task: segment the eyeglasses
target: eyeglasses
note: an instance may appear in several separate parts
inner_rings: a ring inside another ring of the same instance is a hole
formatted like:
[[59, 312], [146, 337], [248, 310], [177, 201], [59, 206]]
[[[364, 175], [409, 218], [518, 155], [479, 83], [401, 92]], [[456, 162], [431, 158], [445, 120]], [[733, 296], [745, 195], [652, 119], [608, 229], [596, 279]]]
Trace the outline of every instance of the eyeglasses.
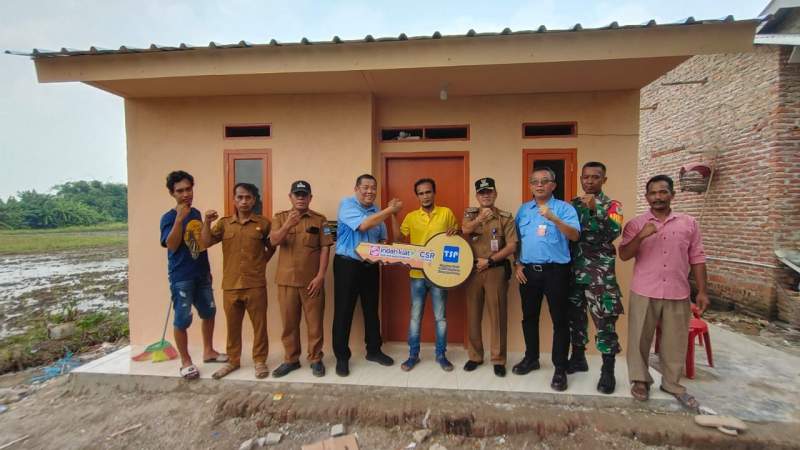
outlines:
[[433, 191], [427, 190], [429, 191], [425, 191], [417, 192], [417, 195], [420, 196], [429, 195], [433, 194]]
[[375, 186], [365, 185], [361, 185], [357, 187], [359, 191], [364, 193], [373, 192], [377, 192], [377, 187]]
[[531, 185], [546, 185], [549, 183], [553, 182], [555, 180], [547, 179], [531, 179], [530, 182]]

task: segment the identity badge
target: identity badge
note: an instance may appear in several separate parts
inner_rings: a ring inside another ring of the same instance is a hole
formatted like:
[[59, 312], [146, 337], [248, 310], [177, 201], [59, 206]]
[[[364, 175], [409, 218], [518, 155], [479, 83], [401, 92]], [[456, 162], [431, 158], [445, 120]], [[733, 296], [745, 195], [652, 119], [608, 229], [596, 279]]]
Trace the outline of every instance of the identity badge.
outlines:
[[498, 252], [499, 250], [499, 240], [495, 239], [492, 239], [490, 242], [490, 248], [492, 252]]
[[541, 237], [545, 236], [546, 235], [547, 225], [545, 224], [539, 224], [537, 230], [537, 235]]

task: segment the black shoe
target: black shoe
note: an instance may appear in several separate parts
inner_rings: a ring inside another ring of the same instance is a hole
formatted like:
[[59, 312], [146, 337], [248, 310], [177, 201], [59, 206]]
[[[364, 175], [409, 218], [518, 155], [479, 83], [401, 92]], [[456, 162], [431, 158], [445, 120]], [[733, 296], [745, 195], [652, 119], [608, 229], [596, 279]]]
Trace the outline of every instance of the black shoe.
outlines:
[[325, 375], [326, 371], [325, 367], [321, 360], [316, 362], [312, 363], [311, 364], [312, 374], [316, 377], [322, 377]]
[[470, 360], [468, 360], [465, 364], [463, 368], [463, 370], [469, 372], [473, 371], [479, 366], [483, 363]]
[[374, 353], [368, 353], [366, 356], [366, 360], [377, 363], [384, 366], [391, 366], [394, 364], [394, 360], [390, 357], [381, 351], [379, 350]]
[[500, 364], [496, 364], [493, 366], [495, 375], [499, 377], [505, 377], [506, 375], [506, 370], [505, 365]]
[[615, 390], [616, 382], [614, 374], [615, 359], [615, 355], [611, 354], [602, 354], [603, 362], [601, 374], [597, 387], [598, 391], [605, 394], [612, 394]]
[[336, 374], [342, 377], [346, 377], [350, 374], [349, 367], [349, 362], [346, 360], [337, 360], [336, 367]]
[[567, 374], [565, 369], [556, 369], [551, 382], [551, 388], [556, 391], [563, 391], [567, 390], [568, 385], [567, 378]]
[[576, 372], [586, 372], [589, 370], [588, 363], [585, 356], [585, 348], [581, 348], [573, 347], [571, 356], [570, 356], [566, 370], [567, 374], [572, 374]]
[[512, 372], [517, 375], [524, 375], [534, 370], [539, 370], [540, 366], [538, 359], [530, 359], [526, 357], [512, 368]]
[[279, 378], [284, 376], [295, 370], [299, 369], [301, 366], [299, 362], [292, 363], [283, 363], [277, 368], [273, 372], [273, 378]]

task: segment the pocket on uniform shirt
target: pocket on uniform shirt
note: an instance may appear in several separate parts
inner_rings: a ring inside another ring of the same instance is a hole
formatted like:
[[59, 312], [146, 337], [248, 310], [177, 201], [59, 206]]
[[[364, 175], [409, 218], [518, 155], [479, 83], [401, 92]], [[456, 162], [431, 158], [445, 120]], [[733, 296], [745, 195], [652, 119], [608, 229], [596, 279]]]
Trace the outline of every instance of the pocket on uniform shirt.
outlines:
[[519, 234], [522, 236], [528, 236], [532, 234], [532, 227], [531, 222], [532, 222], [530, 218], [525, 217], [520, 219], [517, 226], [518, 226]]
[[320, 243], [320, 236], [318, 231], [316, 234], [310, 232], [306, 232], [303, 238], [303, 244], [307, 247], [315, 248], [319, 247]]
[[555, 225], [551, 222], [547, 224], [547, 229], [545, 237], [546, 242], [551, 243], [559, 243], [559, 238], [558, 233], [560, 233]]

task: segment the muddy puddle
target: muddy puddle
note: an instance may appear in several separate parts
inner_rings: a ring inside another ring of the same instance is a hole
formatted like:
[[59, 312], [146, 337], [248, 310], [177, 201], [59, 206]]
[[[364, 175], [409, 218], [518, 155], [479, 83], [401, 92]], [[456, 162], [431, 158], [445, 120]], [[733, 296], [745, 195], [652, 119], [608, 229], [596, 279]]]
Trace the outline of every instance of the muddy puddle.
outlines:
[[0, 256], [0, 339], [24, 332], [31, 318], [62, 312], [68, 308], [75, 308], [80, 311], [113, 310], [127, 310], [128, 301], [127, 282], [127, 248], [112, 248], [85, 249], [47, 254]]

